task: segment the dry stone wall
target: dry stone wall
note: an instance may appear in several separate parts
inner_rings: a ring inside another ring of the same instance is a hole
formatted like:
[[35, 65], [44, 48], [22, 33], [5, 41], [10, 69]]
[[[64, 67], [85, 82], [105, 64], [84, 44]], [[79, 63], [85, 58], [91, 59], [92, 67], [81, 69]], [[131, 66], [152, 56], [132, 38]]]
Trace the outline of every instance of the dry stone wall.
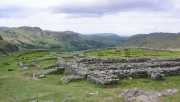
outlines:
[[159, 58], [81, 58], [70, 62], [66, 62], [59, 64], [64, 66], [65, 70], [67, 70], [68, 74], [75, 75], [83, 77], [83, 78], [95, 83], [104, 85], [117, 83], [118, 81], [122, 79], [131, 77], [132, 78], [150, 78], [156, 80], [163, 80], [165, 76], [176, 75], [180, 75], [180, 58], [165, 59]]
[[180, 58], [170, 58], [172, 59], [164, 58], [144, 58], [140, 57], [142, 58], [76, 58], [69, 60], [65, 60], [61, 59], [57, 65], [51, 66], [46, 70], [42, 72], [37, 74], [38, 76], [42, 74], [42, 73], [46, 75], [53, 72], [58, 71], [64, 70], [64, 74], [65, 74], [64, 78], [66, 82], [70, 82], [73, 80], [84, 79], [88, 80], [97, 84], [105, 85], [118, 83], [121, 80], [127, 78], [148, 78], [156, 80], [164, 80], [166, 75], [167, 76], [176, 75], [180, 75]]

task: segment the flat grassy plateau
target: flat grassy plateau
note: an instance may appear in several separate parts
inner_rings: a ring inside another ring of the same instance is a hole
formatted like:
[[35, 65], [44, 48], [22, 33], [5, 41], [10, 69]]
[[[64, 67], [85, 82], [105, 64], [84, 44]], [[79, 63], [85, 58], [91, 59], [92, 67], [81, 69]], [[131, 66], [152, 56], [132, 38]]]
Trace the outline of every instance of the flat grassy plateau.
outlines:
[[[29, 100], [34, 100], [32, 99], [37, 98], [39, 102], [51, 101], [58, 102], [122, 102], [122, 98], [119, 94], [125, 89], [137, 87], [138, 88], [143, 88], [149, 90], [153, 89], [154, 90], [158, 90], [170, 88], [175, 88], [180, 89], [180, 77], [178, 76], [167, 77], [165, 81], [157, 81], [149, 79], [135, 79], [131, 80], [131, 79], [122, 80], [118, 85], [112, 86], [104, 87], [91, 83], [87, 81], [78, 81], [67, 84], [62, 83], [61, 78], [64, 75], [49, 75], [45, 78], [38, 80], [32, 80], [31, 77], [32, 72], [37, 71], [43, 68], [56, 62], [58, 56], [62, 55], [56, 52], [46, 51], [27, 51], [23, 52], [17, 52], [5, 57], [0, 57], [0, 102], [29, 102]], [[93, 50], [82, 52], [82, 54], [87, 56], [114, 57], [148, 56], [171, 57], [180, 57], [180, 51], [170, 51], [139, 49], [128, 49], [124, 50], [118, 49], [120, 50], [114, 49], [104, 49], [102, 50]], [[179, 92], [172, 96], [161, 97], [161, 102], [180, 102], [180, 92]], [[19, 62], [29, 63], [33, 63], [34, 59], [39, 66], [33, 67], [25, 71], [22, 70], [18, 65]]]

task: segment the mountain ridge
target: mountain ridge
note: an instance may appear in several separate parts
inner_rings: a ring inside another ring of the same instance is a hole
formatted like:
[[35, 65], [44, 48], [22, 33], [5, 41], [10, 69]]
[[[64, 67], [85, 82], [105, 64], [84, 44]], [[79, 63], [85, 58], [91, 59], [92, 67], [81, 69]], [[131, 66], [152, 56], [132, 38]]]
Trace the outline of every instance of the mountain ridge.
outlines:
[[0, 35], [7, 41], [13, 43], [19, 47], [21, 49], [35, 49], [39, 48], [50, 49], [59, 49], [63, 51], [74, 51], [91, 49], [95, 48], [99, 48], [112, 47], [117, 45], [123, 41], [124, 41], [122, 37], [113, 35], [111, 37], [107, 36], [100, 36], [92, 37], [95, 35], [89, 35], [81, 34], [76, 32], [70, 31], [58, 31], [42, 30], [42, 29], [38, 27], [33, 27], [23, 26], [21, 27], [14, 27], [10, 28], [8, 27], [0, 28]]
[[157, 33], [144, 34], [140, 34], [132, 36], [127, 39], [127, 41], [126, 41], [119, 46], [123, 47], [142, 47], [162, 49], [171, 49], [171, 48], [173, 49], [180, 48], [180, 34], [178, 33], [171, 33], [155, 32]]
[[83, 34], [71, 31], [58, 31], [44, 30], [39, 27], [33, 27], [23, 26], [21, 27], [0, 27], [0, 36], [2, 36], [4, 40], [15, 45], [20, 49], [57, 49], [61, 51], [76, 51], [92, 49], [100, 48], [115, 47], [138, 47], [143, 48], [143, 47], [159, 49], [176, 49], [180, 48], [180, 33], [157, 32], [146, 34], [138, 34], [131, 36], [121, 36], [117, 34], [113, 33], [103, 33], [87, 34]]

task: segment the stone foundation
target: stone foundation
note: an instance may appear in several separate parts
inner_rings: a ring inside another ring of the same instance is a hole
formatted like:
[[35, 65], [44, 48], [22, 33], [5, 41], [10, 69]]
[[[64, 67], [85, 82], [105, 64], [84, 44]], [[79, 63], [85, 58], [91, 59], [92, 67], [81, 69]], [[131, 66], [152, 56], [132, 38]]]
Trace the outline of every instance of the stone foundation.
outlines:
[[131, 77], [132, 78], [150, 78], [154, 80], [163, 80], [164, 78], [164, 76], [176, 75], [180, 75], [180, 58], [165, 59], [159, 58], [80, 58], [82, 59], [77, 59], [70, 62], [64, 62], [63, 65], [61, 61], [61, 64], [66, 67], [64, 67], [66, 72], [69, 74], [81, 76], [83, 76], [83, 78], [95, 83], [104, 85], [117, 83], [118, 81], [122, 79]]

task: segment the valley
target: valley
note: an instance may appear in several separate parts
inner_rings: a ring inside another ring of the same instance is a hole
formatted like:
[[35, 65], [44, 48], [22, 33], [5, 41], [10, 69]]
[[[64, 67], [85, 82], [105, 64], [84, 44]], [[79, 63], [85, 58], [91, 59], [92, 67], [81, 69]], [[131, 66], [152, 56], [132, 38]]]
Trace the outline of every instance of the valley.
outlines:
[[0, 102], [180, 102], [180, 32], [179, 28], [180, 24], [179, 14], [180, 8], [180, 0], [1, 0], [0, 3]]
[[[134, 102], [134, 100], [142, 102], [149, 100], [153, 102], [179, 102], [180, 89], [179, 85], [180, 80], [179, 76], [180, 72], [179, 66], [180, 67], [179, 61], [180, 55], [179, 46], [179, 34], [161, 33], [154, 33], [142, 35], [136, 35], [128, 37], [123, 37], [112, 33], [108, 33], [85, 35], [70, 31], [59, 32], [55, 31], [43, 30], [38, 27], [25, 27], [9, 28], [5, 27], [0, 29], [0, 102], [69, 102], [110, 102], [108, 101], [117, 102]], [[146, 97], [145, 101], [138, 97]]]
[[116, 46], [118, 44], [124, 41], [126, 39], [123, 37], [121, 37], [115, 34], [110, 34], [106, 35], [100, 34], [89, 35], [81, 34], [76, 32], [70, 31], [56, 31], [42, 30], [41, 28], [37, 27], [31, 27], [23, 26], [25, 27], [7, 28], [9, 27], [0, 28], [0, 36], [2, 36], [4, 40], [8, 41], [7, 42], [15, 44], [18, 48], [23, 50], [26, 49], [50, 49], [62, 51], [74, 51], [91, 49], [96, 48], [103, 48]]

